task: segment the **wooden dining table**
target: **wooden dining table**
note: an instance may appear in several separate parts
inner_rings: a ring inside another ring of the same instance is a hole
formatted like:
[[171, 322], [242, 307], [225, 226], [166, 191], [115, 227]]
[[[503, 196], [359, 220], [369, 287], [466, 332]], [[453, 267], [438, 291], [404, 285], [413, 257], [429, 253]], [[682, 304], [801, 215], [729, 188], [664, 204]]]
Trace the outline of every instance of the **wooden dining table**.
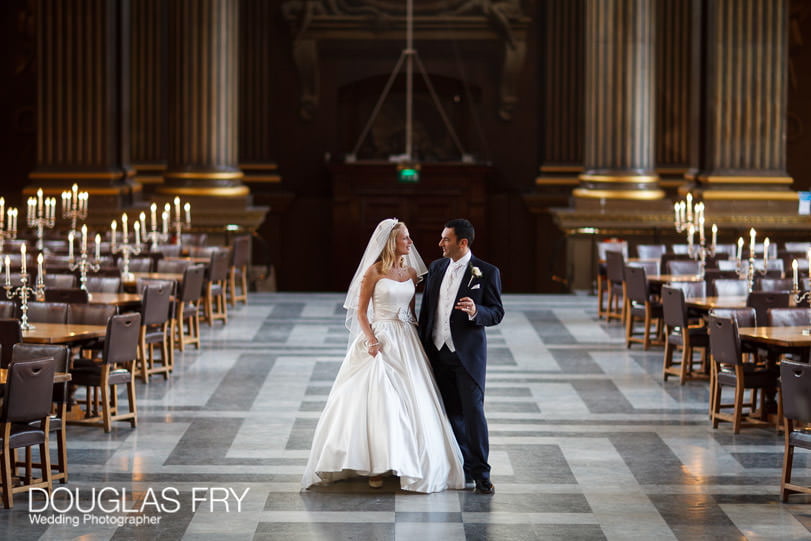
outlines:
[[708, 311], [717, 308], [745, 308], [747, 305], [747, 296], [708, 296], [706, 297], [689, 297], [685, 299], [686, 307], [702, 311]]
[[654, 284], [661, 285], [673, 282], [700, 282], [704, 280], [704, 278], [695, 274], [659, 274], [657, 275], [653, 274], [651, 275], [647, 275], [647, 279], [650, 284]]
[[175, 281], [181, 283], [183, 279], [183, 273], [169, 273], [147, 272], [137, 272], [132, 274], [132, 279], [122, 279], [122, 282], [125, 287], [134, 287], [138, 278], [157, 280]]
[[811, 326], [762, 326], [758, 327], [743, 327], [739, 328], [739, 335], [742, 340], [776, 348], [794, 349], [801, 348], [811, 348]]
[[104, 293], [94, 292], [89, 294], [88, 300], [89, 304], [103, 304], [112, 305], [120, 307], [128, 307], [139, 306], [142, 302], [142, 295], [135, 293]]
[[[71, 381], [71, 374], [67, 372], [55, 372], [53, 382], [56, 383], [63, 383]], [[8, 373], [8, 369], [4, 368], [0, 368], [0, 385], [4, 385], [7, 381]]]
[[106, 325], [63, 324], [61, 323], [42, 323], [38, 322], [31, 324], [31, 329], [22, 331], [23, 342], [28, 343], [53, 344], [72, 344], [83, 341], [96, 338], [104, 337], [106, 333]]

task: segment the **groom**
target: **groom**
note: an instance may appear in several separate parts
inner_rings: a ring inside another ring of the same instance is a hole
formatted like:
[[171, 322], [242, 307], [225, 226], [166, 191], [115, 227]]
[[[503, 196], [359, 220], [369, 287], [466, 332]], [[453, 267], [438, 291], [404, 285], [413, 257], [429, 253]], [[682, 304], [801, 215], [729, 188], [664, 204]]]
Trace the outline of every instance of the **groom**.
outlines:
[[498, 324], [503, 318], [500, 275], [498, 268], [473, 256], [470, 250], [475, 234], [472, 224], [466, 219], [456, 219], [446, 222], [439, 245], [445, 258], [432, 262], [426, 277], [419, 320], [420, 338], [431, 362], [437, 384], [441, 393], [450, 422], [463, 455], [466, 480], [473, 479], [477, 493], [494, 494], [494, 489], [490, 477], [488, 429], [483, 409], [486, 368], [486, 337], [484, 327]]

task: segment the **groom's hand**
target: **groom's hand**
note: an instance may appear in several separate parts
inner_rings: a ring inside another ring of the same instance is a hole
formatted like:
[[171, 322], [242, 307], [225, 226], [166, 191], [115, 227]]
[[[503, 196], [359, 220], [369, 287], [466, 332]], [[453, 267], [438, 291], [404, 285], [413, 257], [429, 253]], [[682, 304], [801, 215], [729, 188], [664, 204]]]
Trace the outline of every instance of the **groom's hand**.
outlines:
[[464, 312], [468, 314], [468, 316], [472, 318], [476, 314], [477, 310], [476, 306], [473, 300], [469, 297], [463, 297], [458, 300], [456, 304], [455, 308]]

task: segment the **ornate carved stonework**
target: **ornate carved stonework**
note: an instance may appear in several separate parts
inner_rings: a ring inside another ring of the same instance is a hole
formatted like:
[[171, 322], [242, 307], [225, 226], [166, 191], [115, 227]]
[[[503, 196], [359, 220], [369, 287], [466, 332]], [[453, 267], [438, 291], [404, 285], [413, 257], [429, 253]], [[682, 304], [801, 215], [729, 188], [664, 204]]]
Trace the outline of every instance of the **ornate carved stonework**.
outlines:
[[[405, 40], [405, 2], [401, 0], [286, 0], [281, 7], [283, 15], [291, 28], [294, 41], [293, 56], [299, 73], [301, 88], [299, 116], [309, 120], [319, 104], [318, 51], [318, 40]], [[499, 117], [509, 121], [517, 101], [516, 93], [517, 81], [524, 64], [526, 52], [526, 35], [530, 20], [523, 12], [520, 0], [414, 0], [414, 40], [498, 41], [504, 49], [504, 57], [499, 82]]]

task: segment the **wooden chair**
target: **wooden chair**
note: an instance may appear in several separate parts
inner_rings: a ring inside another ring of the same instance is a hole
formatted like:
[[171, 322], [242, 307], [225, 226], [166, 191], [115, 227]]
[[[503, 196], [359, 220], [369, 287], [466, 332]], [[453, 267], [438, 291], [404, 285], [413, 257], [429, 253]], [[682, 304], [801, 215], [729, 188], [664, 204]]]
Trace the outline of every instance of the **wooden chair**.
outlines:
[[184, 272], [184, 270], [192, 264], [192, 262], [188, 260], [161, 260], [157, 262], [156, 272], [161, 273], [175, 273], [180, 274]]
[[86, 287], [88, 292], [93, 293], [121, 293], [122, 283], [120, 276], [91, 276], [87, 278]]
[[717, 279], [710, 282], [710, 290], [711, 296], [744, 296], [748, 295], [748, 281], [739, 279]]
[[28, 302], [28, 317], [31, 322], [50, 323], [67, 323], [68, 304], [64, 302]]
[[747, 298], [747, 306], [755, 308], [756, 314], [757, 326], [764, 326], [768, 325], [768, 310], [772, 308], [785, 308], [789, 307], [790, 298], [790, 294], [785, 292], [772, 292], [752, 291]]
[[[200, 265], [193, 265], [186, 268], [183, 275], [183, 280], [179, 295], [176, 300], [176, 338], [175, 342], [179, 345], [180, 350], [184, 352], [186, 344], [194, 344], [198, 350], [200, 345], [199, 303], [202, 296], [202, 290], [204, 278], [204, 267]], [[184, 330], [187, 325], [188, 333]]]
[[667, 263], [667, 273], [674, 275], [687, 275], [698, 274], [699, 268], [699, 262], [691, 260], [672, 260]]
[[[45, 488], [49, 495], [52, 491], [52, 483], [49, 446], [50, 415], [55, 367], [53, 358], [16, 362], [9, 366], [4, 399], [0, 419], [0, 435], [2, 442], [0, 477], [2, 484], [4, 506], [8, 509], [13, 507], [13, 495], [34, 488]], [[16, 467], [15, 450], [21, 448], [27, 448], [36, 445], [40, 448], [42, 479], [28, 479], [21, 484], [15, 484], [14, 475]]]
[[624, 269], [625, 267], [624, 258], [621, 252], [611, 251], [606, 251], [606, 275], [608, 295], [608, 300], [605, 312], [606, 320], [618, 319], [624, 323], [626, 319], [626, 301], [624, 279]]
[[[173, 288], [168, 285], [149, 285], [143, 290], [142, 319], [140, 328], [138, 357], [140, 365], [141, 379], [147, 384], [151, 375], [161, 373], [166, 380], [173, 368], [171, 363], [169, 323], [169, 310]], [[155, 345], [160, 345], [161, 355], [158, 360], [155, 355]], [[160, 361], [160, 367], [155, 366]]]
[[[662, 323], [663, 312], [661, 303], [651, 298], [644, 268], [627, 266], [624, 271], [626, 288], [626, 306], [625, 311], [626, 347], [630, 347], [632, 343], [641, 343], [646, 351], [652, 343], [661, 344], [661, 337], [663, 328]], [[642, 321], [643, 327], [641, 338], [635, 336], [634, 329], [636, 321]], [[651, 339], [651, 325], [656, 322], [656, 339]]]
[[[731, 318], [720, 318], [711, 314], [707, 328], [710, 336], [710, 347], [715, 367], [715, 375], [711, 401], [713, 405], [712, 422], [713, 428], [717, 428], [720, 421], [732, 422], [733, 426], [733, 433], [738, 434], [742, 426], [767, 426], [765, 410], [765, 390], [775, 391], [777, 387], [777, 374], [767, 367], [753, 363], [743, 363], [741, 345], [736, 321]], [[734, 391], [733, 413], [721, 412], [727, 405], [721, 403], [722, 387], [732, 387]], [[755, 420], [752, 416], [756, 409], [758, 391], [760, 391], [760, 418]], [[751, 390], [751, 401], [744, 405], [744, 392], [747, 388]], [[749, 407], [749, 412], [745, 420], [743, 414], [744, 407]]]
[[0, 319], [0, 368], [7, 368], [11, 361], [13, 345], [22, 342], [22, 336], [19, 319], [14, 318]]
[[43, 279], [46, 289], [52, 288], [57, 289], [69, 289], [77, 287], [77, 277], [73, 274], [45, 274]]
[[[704, 323], [689, 325], [684, 293], [681, 289], [664, 286], [662, 290], [661, 297], [665, 330], [665, 346], [663, 372], [663, 378], [666, 382], [669, 375], [679, 376], [679, 383], [683, 386], [687, 379], [693, 377], [693, 353], [696, 348], [702, 349], [701, 361], [702, 365], [702, 374], [709, 372], [707, 364], [707, 354], [709, 339]], [[682, 350], [682, 357], [680, 363], [673, 363], [674, 351]]]
[[87, 291], [77, 288], [62, 289], [50, 288], [46, 288], [45, 293], [45, 302], [71, 303], [72, 304], [89, 303], [89, 296]]
[[[71, 370], [71, 386], [86, 386], [86, 397], [85, 418], [71, 421], [71, 423], [103, 426], [105, 432], [111, 432], [113, 421], [128, 421], [134, 429], [137, 424], [137, 413], [134, 376], [134, 370], [137, 357], [141, 318], [141, 313], [129, 313], [113, 316], [108, 320], [103, 352], [101, 358], [87, 359], [79, 358], [74, 360], [74, 366]], [[117, 385], [126, 385], [129, 409], [125, 412], [119, 412]], [[99, 393], [102, 397], [99, 404]]]
[[790, 494], [795, 493], [811, 494], [811, 487], [798, 485], [791, 483], [791, 477], [795, 447], [811, 450], [811, 433], [804, 430], [795, 430], [796, 425], [803, 427], [811, 423], [811, 366], [806, 363], [783, 361], [780, 366], [783, 422], [785, 443], [781, 482], [781, 501], [786, 502]]
[[667, 247], [663, 244], [641, 244], [636, 246], [637, 256], [641, 259], [659, 259], [663, 254], [667, 252]]
[[227, 321], [226, 283], [228, 278], [228, 270], [231, 257], [228, 249], [222, 249], [212, 252], [210, 262], [208, 269], [208, 278], [204, 287], [203, 300], [204, 314], [209, 326], [213, 326], [214, 320], [222, 320], [225, 325]]
[[[228, 280], [229, 286], [228, 290], [229, 302], [234, 307], [238, 301], [247, 304], [248, 282], [247, 283], [248, 266], [250, 261], [251, 237], [243, 235], [234, 238], [231, 248], [231, 260]], [[237, 290], [237, 284], [239, 281], [239, 293]]]
[[756, 291], [775, 292], [790, 292], [793, 286], [791, 278], [761, 278], [756, 280], [755, 287]]
[[[756, 313], [754, 309], [750, 307], [744, 308], [715, 308], [710, 311], [708, 315], [713, 315], [720, 318], [729, 318], [734, 319], [738, 327], [756, 327]], [[709, 405], [708, 416], [712, 419], [714, 408], [714, 393], [712, 392], [715, 387], [716, 369], [715, 362], [710, 362]], [[746, 357], [752, 356], [756, 359], [759, 353], [756, 347], [751, 347], [746, 344], [741, 344], [742, 354]], [[733, 408], [733, 403], [723, 404], [720, 408]]]
[[[57, 443], [57, 462], [51, 461], [52, 481], [59, 481], [63, 484], [68, 482], [68, 458], [66, 436], [66, 421], [68, 398], [68, 391], [67, 382], [53, 383], [52, 402], [55, 406], [55, 412], [50, 415], [49, 432], [55, 435]], [[53, 358], [55, 372], [68, 372], [69, 368], [70, 351], [68, 346], [52, 344], [36, 344], [18, 343], [13, 346], [12, 363], [45, 358]], [[32, 468], [43, 468], [42, 464], [32, 463], [31, 450], [29, 446], [26, 450], [26, 476], [30, 479]]]

